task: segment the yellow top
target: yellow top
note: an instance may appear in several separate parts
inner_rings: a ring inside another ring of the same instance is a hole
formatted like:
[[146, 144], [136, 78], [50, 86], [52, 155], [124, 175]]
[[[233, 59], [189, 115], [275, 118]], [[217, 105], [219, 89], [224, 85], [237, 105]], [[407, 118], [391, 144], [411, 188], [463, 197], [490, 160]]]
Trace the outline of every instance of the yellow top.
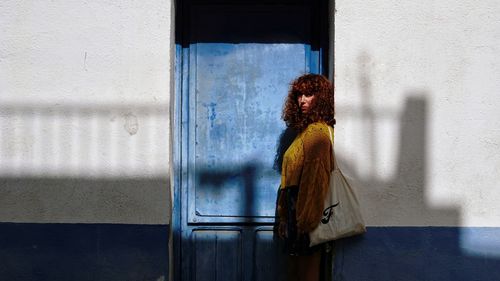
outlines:
[[[286, 188], [292, 186], [299, 186], [298, 197], [296, 205], [297, 227], [299, 232], [305, 233], [311, 232], [317, 226], [321, 219], [324, 202], [325, 197], [329, 188], [330, 173], [333, 169], [333, 152], [327, 123], [317, 122], [311, 124], [297, 136], [285, 153], [283, 158], [281, 182], [281, 188]], [[286, 219], [286, 210], [284, 210], [283, 197], [278, 202], [278, 212], [281, 220]]]

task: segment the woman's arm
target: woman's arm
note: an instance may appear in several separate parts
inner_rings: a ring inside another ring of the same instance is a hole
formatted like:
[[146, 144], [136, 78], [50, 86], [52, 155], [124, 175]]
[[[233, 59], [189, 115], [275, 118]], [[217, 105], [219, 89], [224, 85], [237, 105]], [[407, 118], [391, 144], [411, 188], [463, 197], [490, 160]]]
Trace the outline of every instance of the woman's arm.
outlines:
[[297, 225], [299, 233], [306, 233], [310, 232], [316, 228], [321, 218], [322, 214], [325, 197], [329, 188], [330, 173], [332, 168], [331, 162], [332, 148], [327, 125], [311, 124], [306, 130], [304, 137], [304, 163], [299, 186], [299, 191], [297, 205]]

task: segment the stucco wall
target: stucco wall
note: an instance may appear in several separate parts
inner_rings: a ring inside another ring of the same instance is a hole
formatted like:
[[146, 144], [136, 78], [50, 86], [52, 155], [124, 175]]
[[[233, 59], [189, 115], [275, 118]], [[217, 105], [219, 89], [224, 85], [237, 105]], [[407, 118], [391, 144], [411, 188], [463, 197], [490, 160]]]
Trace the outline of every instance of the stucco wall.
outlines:
[[173, 39], [171, 27], [172, 17], [172, 1], [154, 1], [115, 0], [111, 1], [1, 1], [0, 7], [0, 182], [0, 222], [169, 224], [170, 215], [169, 162], [170, 154], [170, 120], [169, 116]]
[[499, 275], [500, 255], [500, 208], [497, 202], [500, 197], [498, 186], [500, 179], [500, 118], [498, 92], [500, 88], [500, 27], [500, 2], [491, 0], [481, 1], [381, 1], [337, 0], [331, 2], [335, 9], [332, 13], [334, 20], [334, 59], [337, 119], [336, 134], [336, 150], [340, 165], [358, 187], [363, 210], [369, 227], [366, 235], [336, 242], [335, 280], [488, 280]]
[[500, 206], [497, 201], [500, 196], [498, 185], [500, 181], [500, 100], [498, 96], [500, 78], [500, 2], [491, 0], [479, 1], [354, 1], [336, 0], [335, 5], [335, 77], [337, 114], [336, 145], [341, 167], [355, 179], [359, 187], [368, 224], [374, 226], [499, 226]]

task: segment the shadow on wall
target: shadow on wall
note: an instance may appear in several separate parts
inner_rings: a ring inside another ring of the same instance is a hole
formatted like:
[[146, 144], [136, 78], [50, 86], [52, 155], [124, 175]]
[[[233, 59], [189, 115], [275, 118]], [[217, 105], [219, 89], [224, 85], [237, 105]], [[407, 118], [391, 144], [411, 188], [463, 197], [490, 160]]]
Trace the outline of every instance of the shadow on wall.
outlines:
[[[365, 150], [372, 172], [377, 169], [378, 150], [376, 145], [386, 141], [394, 144], [393, 140], [380, 139], [381, 133], [377, 131], [383, 119], [396, 119], [399, 123], [399, 141], [396, 171], [392, 179], [381, 181], [374, 171], [365, 176], [360, 175], [355, 167], [345, 160], [339, 159], [340, 164], [348, 174], [352, 175], [360, 189], [361, 199], [368, 221], [382, 226], [386, 222], [401, 222], [397, 225], [409, 224], [428, 225], [430, 227], [370, 227], [366, 235], [341, 240], [336, 243], [335, 280], [492, 280], [492, 276], [500, 276], [500, 260], [489, 254], [472, 256], [465, 252], [461, 242], [462, 229], [458, 227], [434, 227], [430, 225], [460, 225], [460, 209], [450, 208], [435, 208], [426, 203], [427, 159], [428, 103], [426, 97], [430, 93], [418, 90], [409, 91], [401, 115], [397, 117], [389, 110], [380, 110], [372, 107], [371, 57], [366, 53], [362, 53], [359, 58], [359, 82], [362, 99], [362, 106], [359, 110], [340, 108], [340, 116], [358, 121], [369, 142], [369, 147]], [[471, 228], [466, 230], [477, 236], [492, 237], [500, 233], [499, 229]]]
[[166, 137], [158, 132], [158, 126], [164, 127], [164, 116], [168, 116], [166, 109], [159, 106], [62, 105], [48, 106], [32, 104], [2, 104], [0, 110], [0, 222], [0, 280], [168, 280], [168, 253], [170, 196], [168, 175], [163, 163], [167, 153], [157, 153], [167, 149]]
[[[428, 169], [427, 162], [428, 103], [426, 97], [430, 94], [425, 90], [410, 90], [404, 95], [406, 98], [401, 113], [391, 108], [376, 107], [372, 106], [373, 92], [372, 88], [373, 62], [369, 54], [362, 52], [358, 58], [358, 77], [361, 100], [361, 108], [339, 108], [340, 122], [350, 122], [355, 121], [360, 126], [352, 128], [357, 129], [366, 142], [356, 142], [367, 144], [359, 149], [365, 157], [360, 161], [365, 161], [362, 166], [368, 167], [368, 173], [360, 174], [357, 169], [345, 161], [340, 160], [341, 166], [345, 167], [346, 172], [356, 180], [368, 200], [363, 203], [366, 207], [367, 221], [372, 222], [376, 225], [385, 225], [389, 222], [400, 225], [407, 223], [411, 225], [460, 225], [460, 210], [452, 208], [446, 209], [434, 209], [425, 202], [425, 196]], [[396, 150], [397, 157], [394, 165], [389, 168], [395, 167], [392, 179], [381, 180], [379, 174], [386, 174], [380, 166], [388, 166], [380, 159], [387, 159], [386, 155], [382, 155], [384, 147], [386, 152]], [[399, 132], [399, 136], [393, 133], [394, 139], [387, 139], [388, 131]], [[337, 157], [342, 157], [342, 153], [338, 153]], [[397, 147], [391, 145], [398, 143]]]
[[[460, 208], [438, 208], [430, 206], [426, 201], [427, 164], [428, 146], [428, 102], [426, 97], [430, 92], [419, 90], [410, 90], [405, 96], [404, 106], [400, 114], [395, 111], [373, 108], [371, 104], [372, 90], [370, 63], [371, 59], [368, 54], [361, 54], [360, 59], [360, 74], [359, 79], [363, 105], [358, 109], [339, 108], [339, 116], [347, 122], [355, 120], [368, 140], [368, 147], [359, 148], [365, 153], [371, 171], [366, 175], [357, 172], [358, 168], [351, 164], [346, 159], [342, 160], [342, 152], [336, 151], [342, 167], [354, 180], [359, 187], [367, 221], [383, 226], [385, 222], [401, 222], [397, 225], [425, 225], [421, 227], [369, 227], [367, 235], [341, 240], [336, 243], [335, 280], [491, 280], [492, 273], [500, 277], [500, 260], [489, 254], [473, 256], [464, 251], [461, 241], [464, 230], [458, 227], [439, 227], [439, 225], [460, 225]], [[237, 203], [247, 214], [252, 214], [262, 207], [262, 196], [258, 194], [259, 173], [269, 168], [249, 162], [241, 167], [229, 167], [221, 169], [207, 169], [198, 174], [200, 189], [207, 189], [218, 198], [223, 198], [232, 187], [245, 186], [238, 192], [245, 200]], [[382, 179], [376, 174], [377, 161], [380, 157], [377, 145], [385, 141], [396, 144], [397, 140], [380, 139], [382, 134], [376, 130], [384, 121], [389, 121], [399, 129], [396, 166], [393, 178]], [[494, 237], [500, 233], [499, 229], [471, 228], [466, 230], [476, 236]], [[290, 143], [294, 136], [293, 132], [284, 131], [277, 145], [277, 150], [284, 150]], [[222, 210], [226, 206], [216, 205], [222, 201], [215, 200], [213, 211]]]
[[59, 177], [63, 176], [93, 178], [153, 177], [158, 175], [165, 178], [165, 161], [168, 157], [167, 129], [161, 131], [168, 119], [168, 105], [151, 105], [75, 104], [29, 104], [14, 103], [0, 105], [0, 132], [2, 137], [0, 141], [0, 175], [15, 176], [50, 176]]

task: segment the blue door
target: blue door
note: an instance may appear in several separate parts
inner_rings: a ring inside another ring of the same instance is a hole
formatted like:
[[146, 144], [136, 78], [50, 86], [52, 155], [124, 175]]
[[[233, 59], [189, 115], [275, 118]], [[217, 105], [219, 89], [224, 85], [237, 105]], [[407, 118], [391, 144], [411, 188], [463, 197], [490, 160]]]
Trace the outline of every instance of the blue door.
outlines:
[[326, 1], [212, 1], [191, 1], [178, 2], [177, 21], [176, 94], [174, 120], [174, 211], [173, 215], [175, 280], [189, 281], [242, 280], [282, 280], [284, 275], [282, 267], [285, 258], [273, 240], [272, 226], [274, 221], [276, 193], [279, 186], [279, 175], [273, 168], [278, 139], [285, 127], [280, 118], [289, 83], [297, 76], [307, 72], [320, 73], [323, 69], [325, 49], [325, 16], [327, 9], [319, 4]]

